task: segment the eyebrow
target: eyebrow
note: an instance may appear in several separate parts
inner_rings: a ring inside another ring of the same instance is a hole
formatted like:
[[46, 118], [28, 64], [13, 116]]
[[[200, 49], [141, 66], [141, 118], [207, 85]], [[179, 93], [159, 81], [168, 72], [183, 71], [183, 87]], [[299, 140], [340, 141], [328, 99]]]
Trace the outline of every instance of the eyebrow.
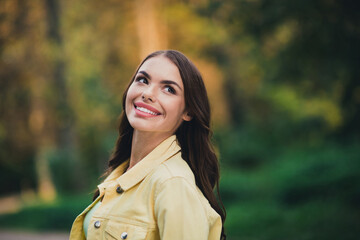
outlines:
[[144, 71], [140, 71], [138, 72], [142, 74], [146, 76], [144, 77], [146, 77], [151, 80], [151, 76], [146, 72]]
[[[162, 80], [161, 83], [164, 84], [171, 84], [176, 85], [181, 91], [182, 89], [179, 85], [179, 84], [174, 81], [170, 80]], [[147, 72], [143, 71], [139, 71], [139, 73], [143, 74], [145, 77], [151, 80], [151, 77]]]

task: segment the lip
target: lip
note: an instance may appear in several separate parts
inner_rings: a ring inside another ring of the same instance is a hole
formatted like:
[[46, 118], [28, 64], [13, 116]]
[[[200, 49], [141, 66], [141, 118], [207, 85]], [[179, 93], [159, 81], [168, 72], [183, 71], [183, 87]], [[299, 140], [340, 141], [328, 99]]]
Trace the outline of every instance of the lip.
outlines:
[[[142, 116], [151, 117], [149, 116], [154, 117], [161, 115], [161, 113], [155, 108], [149, 105], [142, 102], [138, 102], [134, 103], [134, 105], [135, 111], [138, 112], [136, 113]], [[137, 109], [136, 108], [136, 107], [140, 107], [145, 108], [157, 114], [158, 115], [151, 115], [153, 114], [143, 112]]]

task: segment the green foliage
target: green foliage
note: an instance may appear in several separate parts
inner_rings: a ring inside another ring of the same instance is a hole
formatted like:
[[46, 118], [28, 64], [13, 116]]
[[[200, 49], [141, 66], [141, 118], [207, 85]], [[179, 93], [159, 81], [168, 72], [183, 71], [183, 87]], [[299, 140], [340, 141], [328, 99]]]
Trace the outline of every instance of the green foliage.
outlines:
[[[360, 232], [356, 226], [360, 219], [360, 192], [358, 187], [360, 183], [360, 167], [358, 143], [344, 145], [334, 142], [328, 141], [316, 144], [288, 145], [274, 151], [260, 153], [250, 147], [239, 147], [247, 144], [240, 144], [229, 136], [226, 148], [221, 149], [221, 160], [225, 162], [224, 157], [232, 156], [226, 151], [238, 148], [239, 150], [233, 158], [241, 159], [241, 154], [250, 154], [254, 156], [262, 156], [262, 164], [250, 164], [227, 165], [222, 169], [221, 188], [221, 194], [228, 213], [226, 225], [230, 239], [347, 239], [356, 239]], [[270, 143], [262, 145], [261, 149], [269, 149]], [[233, 132], [237, 138], [239, 133]], [[251, 158], [256, 162], [255, 157]]]
[[[358, 66], [360, 62], [358, 44], [360, 37], [358, 24], [360, 20], [358, 13], [360, 5], [357, 1], [305, 1], [261, 0], [259, 1], [227, 1], [217, 5], [209, 4], [208, 11], [211, 16], [224, 21], [226, 26], [232, 33], [233, 42], [229, 48], [237, 50], [235, 55], [229, 52], [229, 58], [236, 64], [235, 68], [231, 63], [224, 67], [228, 74], [228, 81], [237, 86], [238, 90], [231, 89], [233, 95], [240, 94], [247, 94], [256, 78], [256, 72], [247, 74], [251, 68], [241, 69], [242, 65], [255, 66], [261, 70], [257, 71], [260, 75], [256, 81], [258, 95], [252, 95], [257, 100], [262, 94], [268, 95], [268, 89], [272, 91], [281, 91], [285, 85], [292, 92], [297, 92], [298, 97], [291, 96], [290, 103], [284, 98], [277, 102], [267, 105], [275, 108], [287, 105], [290, 115], [303, 110], [313, 111], [312, 115], [316, 114], [322, 118], [327, 119], [328, 123], [337, 127], [326, 131], [343, 135], [359, 136], [360, 107], [359, 94], [360, 85], [358, 80], [360, 75]], [[308, 101], [305, 107], [298, 106], [295, 100], [299, 100], [299, 97]], [[254, 107], [254, 101], [248, 97], [249, 103], [250, 107]], [[237, 84], [230, 80], [235, 77], [239, 80]], [[244, 113], [233, 111], [237, 114]]]

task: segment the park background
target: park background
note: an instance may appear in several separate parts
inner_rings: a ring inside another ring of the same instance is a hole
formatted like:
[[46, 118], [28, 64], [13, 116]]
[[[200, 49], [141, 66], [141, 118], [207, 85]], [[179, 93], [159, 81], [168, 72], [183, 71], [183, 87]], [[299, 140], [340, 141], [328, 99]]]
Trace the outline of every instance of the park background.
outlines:
[[93, 190], [99, 182], [116, 139], [118, 118], [122, 110], [121, 99], [124, 89], [142, 58], [156, 49], [176, 49], [185, 53], [199, 68], [204, 78], [212, 105], [214, 140], [221, 164], [221, 179], [220, 190], [227, 212], [226, 228], [229, 239], [263, 240], [358, 239], [360, 232], [360, 5], [357, 1], [345, 0], [227, 0], [149, 1], [91, 0], [0, 0], [0, 227], [17, 231], [69, 231], [73, 220], [90, 202]]

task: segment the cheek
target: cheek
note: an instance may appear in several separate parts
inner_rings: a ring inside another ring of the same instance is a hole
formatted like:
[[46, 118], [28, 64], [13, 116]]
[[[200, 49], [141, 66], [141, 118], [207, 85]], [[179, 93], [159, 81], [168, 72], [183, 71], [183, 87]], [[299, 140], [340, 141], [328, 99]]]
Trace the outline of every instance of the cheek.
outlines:
[[131, 109], [132, 103], [134, 96], [134, 92], [130, 90], [132, 89], [130, 87], [129, 89], [126, 96], [125, 103], [125, 112], [127, 112]]
[[185, 110], [185, 104], [182, 99], [177, 99], [174, 101], [166, 101], [167, 109], [169, 109], [169, 113], [171, 113], [172, 117], [177, 119], [181, 118]]
[[136, 97], [136, 92], [137, 92], [135, 87], [134, 87], [132, 84], [128, 90], [126, 98], [126, 102], [131, 101]]

